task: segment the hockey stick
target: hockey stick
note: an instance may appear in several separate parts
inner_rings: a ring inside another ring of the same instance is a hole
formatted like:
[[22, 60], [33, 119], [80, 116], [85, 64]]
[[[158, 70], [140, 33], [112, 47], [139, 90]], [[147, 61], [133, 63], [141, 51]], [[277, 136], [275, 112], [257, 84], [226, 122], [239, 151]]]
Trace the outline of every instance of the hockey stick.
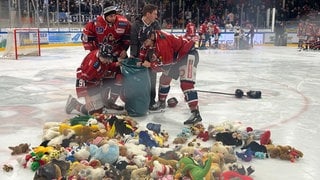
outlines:
[[236, 93], [228, 93], [215, 91], [199, 90], [195, 90], [198, 92], [208, 93], [215, 94], [230, 95], [234, 96], [238, 98], [242, 98], [243, 96], [247, 96], [245, 95], [244, 95], [243, 91], [239, 89], [238, 89], [234, 92]]
[[210, 93], [215, 94], [230, 95], [235, 96], [237, 98], [242, 98], [244, 96], [250, 98], [257, 99], [261, 98], [261, 91], [248, 91], [245, 96], [244, 92], [240, 89], [236, 89], [235, 93], [229, 93], [214, 91], [200, 90], [196, 90], [197, 92]]

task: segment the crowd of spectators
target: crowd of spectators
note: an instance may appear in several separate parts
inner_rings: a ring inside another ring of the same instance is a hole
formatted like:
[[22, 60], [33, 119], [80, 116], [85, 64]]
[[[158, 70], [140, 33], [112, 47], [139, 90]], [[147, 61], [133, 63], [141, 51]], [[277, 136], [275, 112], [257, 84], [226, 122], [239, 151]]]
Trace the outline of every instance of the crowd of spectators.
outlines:
[[[266, 23], [267, 9], [277, 8], [276, 20], [280, 21], [284, 21], [304, 19], [308, 19], [315, 20], [320, 17], [320, 4], [319, 0], [286, 0], [282, 1], [270, 0], [180, 0], [164, 0], [160, 1], [154, 0], [113, 0], [112, 2], [127, 16], [129, 20], [133, 20], [140, 13], [144, 3], [152, 3], [159, 6], [160, 13], [160, 21], [162, 24], [163, 28], [173, 27], [174, 28], [184, 28], [186, 22], [190, 19], [197, 25], [201, 24], [205, 20], [215, 21], [220, 27], [224, 27], [227, 25], [235, 25], [235, 23], [240, 23], [240, 25], [249, 22], [253, 24], [257, 27], [265, 27]], [[79, 21], [78, 17], [75, 19], [69, 18], [73, 16], [87, 16], [91, 18], [97, 15], [101, 14], [104, 0], [38, 0], [38, 8], [41, 16], [45, 16], [49, 13], [51, 21], [68, 22]], [[29, 1], [21, 1], [26, 3]], [[86, 19], [82, 19], [82, 21], [86, 21]]]

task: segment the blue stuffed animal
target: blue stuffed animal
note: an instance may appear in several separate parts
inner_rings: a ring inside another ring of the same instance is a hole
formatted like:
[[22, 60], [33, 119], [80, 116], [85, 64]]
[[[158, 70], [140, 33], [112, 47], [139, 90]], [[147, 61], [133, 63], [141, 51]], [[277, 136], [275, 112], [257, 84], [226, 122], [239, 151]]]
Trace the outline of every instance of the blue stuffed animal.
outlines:
[[109, 140], [107, 144], [105, 144], [100, 147], [97, 146], [93, 144], [90, 144], [90, 148], [89, 148], [91, 159], [95, 159], [99, 160], [102, 164], [106, 164], [107, 163], [112, 164], [116, 162], [118, 160], [119, 156], [119, 148], [118, 143], [112, 140]]

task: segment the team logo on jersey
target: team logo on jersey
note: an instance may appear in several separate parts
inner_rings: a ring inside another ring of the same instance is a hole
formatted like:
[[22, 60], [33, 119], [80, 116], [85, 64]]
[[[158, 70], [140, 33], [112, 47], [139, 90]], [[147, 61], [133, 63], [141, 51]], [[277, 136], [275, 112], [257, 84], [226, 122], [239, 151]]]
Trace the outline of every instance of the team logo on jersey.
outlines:
[[104, 44], [108, 44], [111, 45], [115, 44], [115, 38], [112, 33], [110, 33], [106, 36], [105, 37], [103, 41]]
[[122, 34], [126, 31], [124, 30], [126, 29], [118, 28], [115, 30], [117, 32], [115, 33]]
[[99, 34], [103, 34], [104, 30], [104, 28], [100, 26], [96, 27], [96, 33]]
[[93, 65], [94, 68], [97, 69], [100, 67], [100, 62], [98, 61], [96, 61]]
[[127, 25], [127, 23], [125, 22], [118, 22], [118, 27], [126, 27]]

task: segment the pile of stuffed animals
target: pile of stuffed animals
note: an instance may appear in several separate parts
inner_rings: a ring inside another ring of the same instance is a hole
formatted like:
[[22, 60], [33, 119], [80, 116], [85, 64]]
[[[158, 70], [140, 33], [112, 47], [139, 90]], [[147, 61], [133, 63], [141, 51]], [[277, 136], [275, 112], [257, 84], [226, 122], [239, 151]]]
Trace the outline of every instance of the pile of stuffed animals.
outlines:
[[[274, 158], [294, 162], [303, 157], [303, 153], [292, 146], [286, 145], [275, 145], [271, 140], [271, 132], [267, 130], [256, 130], [250, 127], [243, 128], [240, 122], [225, 122], [218, 124], [211, 124], [206, 128], [202, 123], [182, 128], [180, 133], [170, 140], [169, 135], [165, 130], [161, 130], [161, 124], [148, 123], [145, 127], [139, 127], [137, 122], [132, 117], [109, 114], [95, 114], [91, 116], [77, 116], [63, 122], [48, 122], [44, 124], [42, 142], [37, 147], [32, 147], [28, 144], [21, 144], [8, 148], [12, 151], [11, 155], [20, 155], [18, 160], [20, 165], [33, 171], [35, 180], [46, 179], [86, 180], [91, 179], [121, 179], [126, 180], [155, 179], [166, 180], [173, 179], [196, 180], [200, 179], [211, 180], [223, 179], [228, 180], [235, 178], [243, 180], [253, 180], [252, 174], [256, 171], [253, 166], [245, 167], [242, 162], [250, 162], [253, 158], [263, 159]], [[10, 164], [5, 164], [2, 169], [7, 172], [15, 170]]]

